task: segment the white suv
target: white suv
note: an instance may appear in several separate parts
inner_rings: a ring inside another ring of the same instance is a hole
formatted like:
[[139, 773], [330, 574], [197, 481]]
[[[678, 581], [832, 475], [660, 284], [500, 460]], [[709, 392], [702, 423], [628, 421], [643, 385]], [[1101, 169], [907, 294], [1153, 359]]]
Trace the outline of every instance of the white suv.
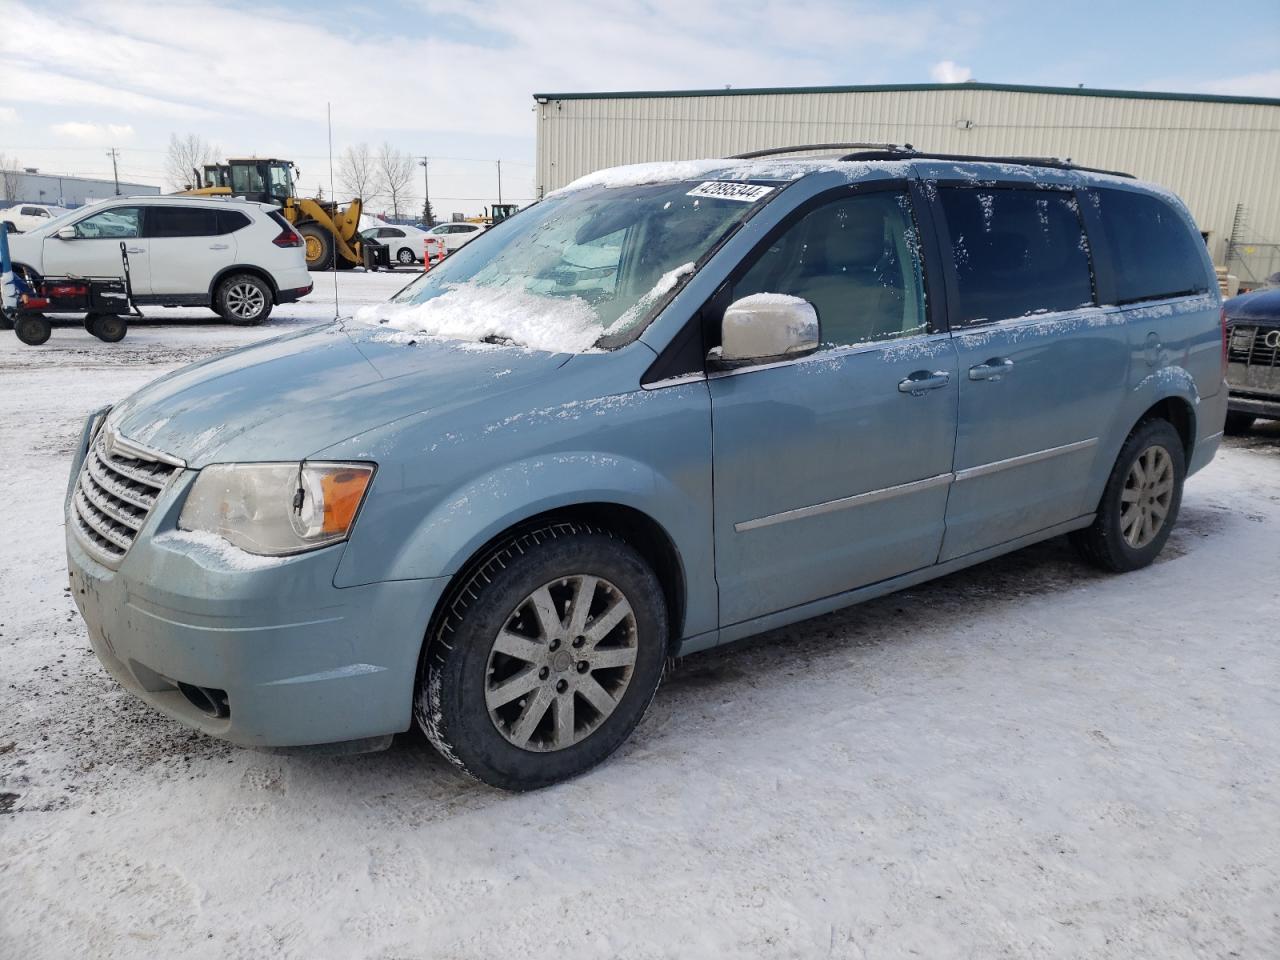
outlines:
[[266, 320], [274, 304], [297, 301], [314, 287], [306, 267], [304, 241], [275, 206], [231, 199], [172, 196], [119, 198], [71, 211], [27, 233], [12, 235], [9, 242], [14, 269], [39, 276], [122, 277], [121, 243], [125, 244], [134, 299], [139, 305], [178, 306], [208, 306], [231, 323], [256, 324]]

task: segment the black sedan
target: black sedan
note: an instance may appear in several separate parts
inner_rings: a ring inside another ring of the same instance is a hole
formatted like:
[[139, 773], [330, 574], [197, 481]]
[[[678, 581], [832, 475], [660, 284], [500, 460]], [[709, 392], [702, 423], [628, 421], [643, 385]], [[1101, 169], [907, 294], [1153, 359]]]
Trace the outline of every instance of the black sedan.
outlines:
[[1280, 419], [1280, 288], [1268, 288], [1232, 298], [1225, 303], [1228, 331], [1228, 384], [1230, 391], [1226, 430], [1227, 434], [1241, 434], [1249, 430], [1257, 418]]

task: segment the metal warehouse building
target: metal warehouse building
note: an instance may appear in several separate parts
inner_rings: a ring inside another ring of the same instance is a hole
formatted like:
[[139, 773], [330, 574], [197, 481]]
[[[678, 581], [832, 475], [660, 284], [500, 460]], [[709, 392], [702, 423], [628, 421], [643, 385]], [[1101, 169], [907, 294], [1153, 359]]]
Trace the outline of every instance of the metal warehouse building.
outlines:
[[919, 150], [959, 154], [1064, 157], [1082, 165], [1125, 171], [1170, 187], [1185, 200], [1207, 238], [1215, 263], [1226, 264], [1246, 282], [1257, 282], [1280, 268], [1280, 99], [973, 83], [645, 92], [537, 94], [537, 183], [539, 196], [599, 168], [629, 163], [725, 156], [768, 147], [843, 141], [910, 143]]
[[15, 203], [39, 203], [71, 208], [78, 207], [90, 201], [108, 199], [117, 196], [159, 195], [160, 188], [152, 185], [110, 180], [40, 173], [37, 169], [28, 168], [21, 170], [0, 170], [0, 192], [6, 195], [0, 199], [0, 206]]

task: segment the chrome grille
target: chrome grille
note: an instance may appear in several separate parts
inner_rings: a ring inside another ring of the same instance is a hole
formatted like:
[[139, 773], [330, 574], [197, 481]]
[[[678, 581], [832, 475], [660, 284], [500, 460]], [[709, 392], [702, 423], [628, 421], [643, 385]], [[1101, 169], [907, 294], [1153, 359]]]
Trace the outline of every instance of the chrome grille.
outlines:
[[[1228, 343], [1228, 358], [1230, 362], [1246, 364], [1252, 366], [1280, 367], [1280, 336], [1268, 337], [1271, 333], [1275, 332], [1274, 328], [1258, 328], [1250, 326], [1237, 326], [1232, 329]], [[1267, 339], [1274, 340], [1275, 346], [1268, 346]]]
[[180, 469], [180, 462], [144, 449], [103, 429], [92, 443], [78, 476], [72, 497], [70, 513], [74, 529], [81, 543], [96, 560], [114, 569], [124, 557], [164, 488]]

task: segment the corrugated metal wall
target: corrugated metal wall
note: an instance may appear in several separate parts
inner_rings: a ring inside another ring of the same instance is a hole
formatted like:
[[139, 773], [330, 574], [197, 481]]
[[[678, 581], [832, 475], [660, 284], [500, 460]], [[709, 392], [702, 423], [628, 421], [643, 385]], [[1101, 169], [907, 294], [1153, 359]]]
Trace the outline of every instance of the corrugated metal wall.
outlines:
[[1249, 240], [1280, 241], [1280, 105], [987, 90], [958, 85], [941, 90], [767, 93], [760, 94], [553, 99], [538, 104], [537, 181], [541, 195], [596, 169], [625, 163], [723, 156], [771, 146], [832, 141], [881, 141], [914, 144], [918, 149], [964, 154], [1066, 156], [1083, 165], [1124, 170], [1174, 189], [1187, 203], [1203, 230], [1211, 231], [1211, 253], [1220, 263], [1239, 203], [1245, 205]]

